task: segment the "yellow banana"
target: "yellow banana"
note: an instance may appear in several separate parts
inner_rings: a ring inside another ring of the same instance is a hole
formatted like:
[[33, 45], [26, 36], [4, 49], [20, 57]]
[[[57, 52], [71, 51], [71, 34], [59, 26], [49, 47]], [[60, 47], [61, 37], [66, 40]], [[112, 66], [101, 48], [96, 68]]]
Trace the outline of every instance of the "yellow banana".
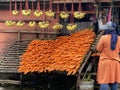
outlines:
[[25, 24], [26, 23], [22, 21], [18, 21], [16, 25], [19, 26], [24, 26]]
[[29, 16], [31, 14], [31, 10], [29, 9], [27, 10], [22, 10], [22, 14], [26, 16]]
[[37, 10], [35, 11], [34, 12], [34, 16], [38, 17], [42, 15], [44, 13], [41, 11]]
[[63, 28], [63, 25], [62, 25], [58, 23], [56, 23], [52, 28], [55, 30], [59, 30]]
[[13, 10], [12, 13], [14, 15], [18, 15], [19, 13], [19, 11], [17, 10]]
[[55, 13], [51, 10], [47, 11], [46, 10], [45, 15], [49, 17], [54, 17]]
[[78, 11], [76, 12], [74, 12], [74, 16], [76, 19], [80, 19], [84, 18], [85, 15], [86, 14]]
[[47, 21], [41, 21], [43, 22], [38, 22], [38, 26], [43, 29], [47, 28], [49, 26], [49, 22]]
[[31, 27], [33, 27], [37, 24], [36, 23], [35, 21], [31, 21], [27, 24]]
[[16, 22], [15, 21], [7, 20], [9, 21], [5, 21], [5, 25], [8, 26], [12, 26], [16, 24]]
[[64, 11], [63, 10], [60, 14], [60, 17], [63, 19], [67, 19], [69, 16], [69, 14]]
[[77, 28], [77, 24], [69, 24], [66, 26], [67, 30], [72, 31], [76, 29]]

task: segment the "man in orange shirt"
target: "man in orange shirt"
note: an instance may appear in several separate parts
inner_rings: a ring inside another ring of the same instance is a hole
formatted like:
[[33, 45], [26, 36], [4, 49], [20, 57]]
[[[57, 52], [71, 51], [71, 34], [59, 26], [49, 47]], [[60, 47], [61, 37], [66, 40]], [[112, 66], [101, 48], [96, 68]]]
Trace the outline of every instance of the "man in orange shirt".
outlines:
[[98, 52], [99, 50], [100, 54], [100, 57], [98, 65], [97, 76], [97, 80], [100, 85], [100, 90], [108, 90], [108, 89], [110, 85], [110, 89], [113, 90], [118, 90], [118, 83], [120, 83], [120, 55], [119, 57], [120, 49], [120, 35], [119, 37], [116, 33], [116, 24], [110, 21], [108, 22], [104, 25], [103, 25], [101, 20], [97, 22], [99, 23], [99, 29], [101, 30], [105, 30], [105, 35], [102, 36], [99, 41], [96, 48]]

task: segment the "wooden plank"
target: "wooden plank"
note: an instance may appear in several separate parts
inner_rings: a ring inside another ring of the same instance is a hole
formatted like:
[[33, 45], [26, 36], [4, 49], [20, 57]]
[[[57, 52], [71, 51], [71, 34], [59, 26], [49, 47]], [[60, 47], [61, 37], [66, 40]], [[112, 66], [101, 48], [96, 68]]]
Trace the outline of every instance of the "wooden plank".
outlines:
[[45, 34], [43, 33], [50, 34], [55, 34], [56, 35], [60, 33], [58, 32], [48, 31], [44, 32], [43, 30], [35, 30], [37, 31], [33, 30], [13, 30], [15, 29], [11, 30], [5, 30], [1, 29], [0, 32], [1, 33], [18, 33], [16, 32], [25, 33], [36, 33]]
[[20, 81], [12, 80], [2, 80], [1, 78], [0, 83], [0, 84], [4, 85], [2, 84], [9, 84], [16, 85], [20, 85], [22, 83]]
[[[53, 3], [72, 3], [72, 1], [76, 3], [79, 3], [81, 1], [79, 0], [53, 0]], [[94, 0], [81, 0], [82, 3], [94, 2]], [[112, 2], [112, 0], [97, 0], [97, 2]]]

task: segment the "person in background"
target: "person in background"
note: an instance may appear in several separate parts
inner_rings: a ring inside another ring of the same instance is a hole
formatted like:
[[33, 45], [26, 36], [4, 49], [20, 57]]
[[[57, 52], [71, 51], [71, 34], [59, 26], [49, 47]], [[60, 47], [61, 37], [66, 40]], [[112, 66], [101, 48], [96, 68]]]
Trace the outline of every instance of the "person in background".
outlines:
[[116, 24], [110, 21], [105, 24], [102, 23], [102, 20], [100, 20], [98, 21], [99, 27], [100, 30], [104, 30], [105, 34], [102, 36], [101, 37], [96, 47], [96, 50], [100, 52], [100, 56], [98, 64], [97, 75], [97, 81], [99, 85], [100, 83], [100, 90], [108, 90], [108, 89], [110, 86], [110, 90], [118, 90], [118, 83], [120, 83], [120, 55], [119, 57], [120, 49], [120, 35], [119, 37], [116, 33]]

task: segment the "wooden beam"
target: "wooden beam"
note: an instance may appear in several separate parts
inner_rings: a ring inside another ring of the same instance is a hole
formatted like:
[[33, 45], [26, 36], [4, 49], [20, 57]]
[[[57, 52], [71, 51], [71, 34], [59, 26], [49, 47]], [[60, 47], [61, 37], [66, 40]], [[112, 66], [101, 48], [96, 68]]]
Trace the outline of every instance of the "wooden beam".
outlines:
[[[80, 0], [53, 0], [53, 3], [71, 3], [73, 1], [76, 3], [79, 3], [80, 1]], [[81, 0], [81, 2], [84, 3], [94, 2], [94, 0]], [[112, 0], [96, 0], [99, 2], [112, 2]]]

